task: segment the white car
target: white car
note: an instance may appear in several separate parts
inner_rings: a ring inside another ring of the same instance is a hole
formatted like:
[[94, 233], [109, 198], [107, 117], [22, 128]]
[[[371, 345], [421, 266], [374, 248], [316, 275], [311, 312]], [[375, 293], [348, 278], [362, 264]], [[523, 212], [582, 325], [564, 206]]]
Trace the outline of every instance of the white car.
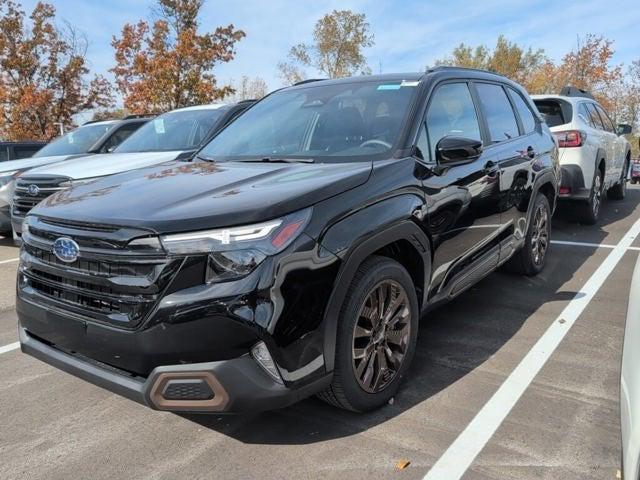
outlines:
[[640, 362], [640, 307], [640, 256], [635, 268], [631, 285], [625, 331], [621, 375], [620, 401], [622, 442], [623, 478], [627, 480], [640, 480], [640, 370], [638, 366]]
[[236, 104], [225, 104], [221, 103], [181, 108], [161, 115], [148, 122], [124, 141], [111, 153], [100, 154], [87, 158], [80, 158], [31, 170], [17, 179], [11, 214], [14, 234], [17, 240], [21, 233], [22, 221], [33, 207], [52, 194], [76, 184], [89, 182], [105, 176], [163, 163], [178, 159], [190, 159], [201, 146], [254, 102], [243, 101]]
[[602, 106], [587, 92], [571, 87], [564, 87], [559, 95], [532, 95], [534, 102], [558, 141], [560, 163], [562, 170], [562, 180], [559, 192], [559, 200], [569, 200], [576, 204], [580, 220], [587, 224], [595, 224], [598, 220], [600, 205], [603, 194], [607, 191], [610, 198], [620, 200], [626, 196], [626, 184], [630, 161], [630, 145], [622, 135], [631, 132], [631, 126], [622, 124], [615, 126]]

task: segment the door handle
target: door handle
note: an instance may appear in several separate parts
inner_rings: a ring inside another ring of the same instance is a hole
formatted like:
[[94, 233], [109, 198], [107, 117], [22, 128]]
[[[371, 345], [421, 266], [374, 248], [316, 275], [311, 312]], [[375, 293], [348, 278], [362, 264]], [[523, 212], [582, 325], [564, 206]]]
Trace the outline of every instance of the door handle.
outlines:
[[496, 176], [499, 170], [499, 166], [498, 163], [491, 160], [488, 160], [484, 166], [484, 170], [485, 174], [492, 177]]

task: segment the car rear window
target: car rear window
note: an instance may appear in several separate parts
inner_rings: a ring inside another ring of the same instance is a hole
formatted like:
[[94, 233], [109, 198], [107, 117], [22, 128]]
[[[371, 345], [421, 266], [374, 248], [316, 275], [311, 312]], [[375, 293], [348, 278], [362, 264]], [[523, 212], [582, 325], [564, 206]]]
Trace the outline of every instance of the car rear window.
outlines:
[[559, 100], [554, 100], [548, 99], [542, 100], [538, 99], [534, 99], [535, 104], [548, 126], [551, 127], [562, 125], [571, 122], [571, 106]]

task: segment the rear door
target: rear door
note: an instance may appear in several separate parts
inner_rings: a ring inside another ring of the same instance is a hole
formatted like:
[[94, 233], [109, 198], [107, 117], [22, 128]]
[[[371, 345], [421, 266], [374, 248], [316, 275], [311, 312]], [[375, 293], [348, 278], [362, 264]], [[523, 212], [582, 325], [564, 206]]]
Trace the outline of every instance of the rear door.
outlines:
[[[586, 107], [589, 113], [589, 120], [596, 128], [589, 133], [596, 136], [598, 141], [597, 142], [598, 148], [605, 152], [605, 163], [606, 165], [605, 174], [610, 173], [613, 156], [614, 156], [612, 150], [613, 146], [611, 145], [610, 138], [607, 133], [603, 122], [598, 112], [597, 111], [595, 103], [591, 102], [587, 102]], [[599, 159], [594, 158], [594, 164]], [[588, 188], [591, 188], [591, 185], [584, 185]], [[605, 177], [605, 182], [608, 180]]]
[[624, 144], [622, 140], [617, 134], [616, 129], [612, 121], [606, 112], [601, 106], [596, 104], [595, 106], [599, 114], [605, 129], [610, 160], [611, 167], [610, 171], [611, 175], [610, 181], [617, 182], [621, 175], [624, 161], [624, 156], [626, 152], [624, 150]]
[[[532, 179], [532, 166], [540, 153], [539, 138], [541, 132], [535, 133], [536, 122], [531, 112], [520, 94], [505, 86], [497, 83], [475, 83], [480, 104], [483, 111], [490, 142], [487, 151], [497, 163], [499, 168], [499, 209], [501, 213], [501, 221], [506, 241], [500, 257], [507, 258], [516, 246], [514, 240], [523, 238], [526, 234], [527, 222], [528, 195]], [[518, 109], [523, 110], [521, 115], [515, 114]]]
[[483, 262], [481, 269], [489, 269], [497, 264], [499, 251], [496, 239], [500, 228], [500, 216], [498, 208], [499, 194], [499, 176], [495, 158], [492, 153], [483, 153], [479, 158], [463, 163], [444, 167], [437, 164], [435, 152], [437, 143], [446, 136], [455, 136], [484, 141], [480, 114], [467, 82], [463, 80], [445, 82], [436, 86], [430, 98], [417, 143], [425, 160], [437, 173], [424, 179], [423, 184], [428, 204], [428, 214], [425, 218], [427, 229], [431, 232], [434, 243], [434, 253], [432, 273], [432, 285], [434, 289], [449, 287], [454, 293], [466, 287], [462, 278], [473, 265]]

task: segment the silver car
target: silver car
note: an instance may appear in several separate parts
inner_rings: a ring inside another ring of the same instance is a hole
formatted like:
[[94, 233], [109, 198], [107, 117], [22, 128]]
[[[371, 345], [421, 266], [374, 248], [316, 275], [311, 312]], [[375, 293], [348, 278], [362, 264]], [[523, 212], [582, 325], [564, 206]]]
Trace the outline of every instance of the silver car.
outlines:
[[640, 256], [635, 267], [631, 286], [625, 332], [621, 376], [621, 422], [623, 455], [623, 479], [628, 480], [640, 480], [640, 347]]

